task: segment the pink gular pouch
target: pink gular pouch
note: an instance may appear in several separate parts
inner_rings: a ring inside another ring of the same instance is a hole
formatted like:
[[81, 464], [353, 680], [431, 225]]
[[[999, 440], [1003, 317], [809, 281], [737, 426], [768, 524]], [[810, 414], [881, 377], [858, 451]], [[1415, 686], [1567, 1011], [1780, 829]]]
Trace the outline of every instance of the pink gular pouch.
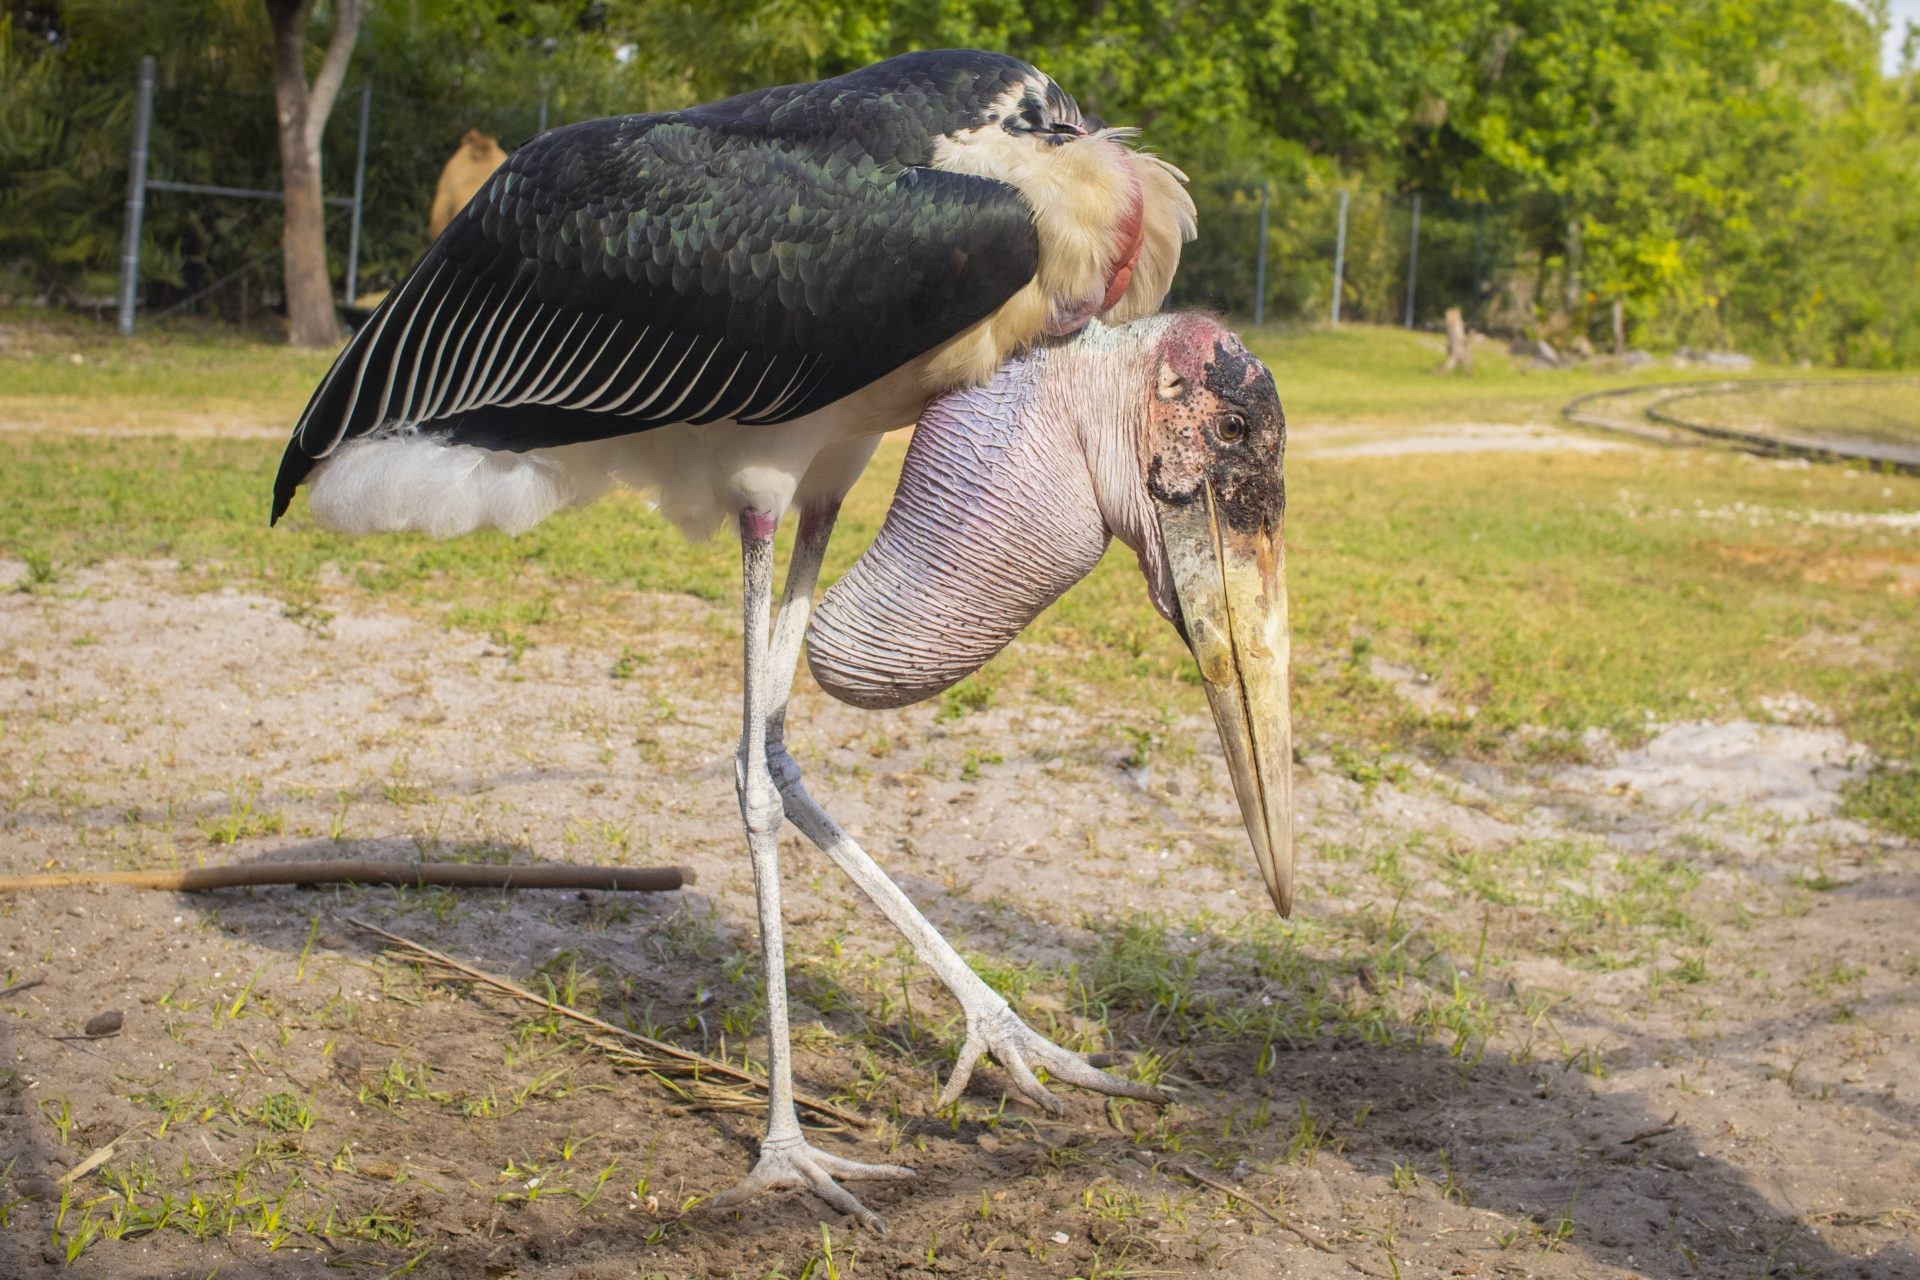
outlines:
[[823, 598], [808, 634], [810, 668], [819, 684], [836, 698], [864, 707], [898, 707], [930, 697], [981, 667], [1050, 604], [1093, 569], [1114, 536], [1136, 553], [1155, 607], [1179, 630], [1199, 666], [1256, 856], [1276, 906], [1286, 913], [1291, 901], [1291, 758], [1284, 550], [1284, 418], [1270, 372], [1230, 333], [1206, 315], [1152, 316], [1123, 326], [1090, 325], [1076, 336], [1041, 346], [1006, 363], [988, 384], [940, 397], [924, 412], [908, 450], [894, 501], [875, 543]]

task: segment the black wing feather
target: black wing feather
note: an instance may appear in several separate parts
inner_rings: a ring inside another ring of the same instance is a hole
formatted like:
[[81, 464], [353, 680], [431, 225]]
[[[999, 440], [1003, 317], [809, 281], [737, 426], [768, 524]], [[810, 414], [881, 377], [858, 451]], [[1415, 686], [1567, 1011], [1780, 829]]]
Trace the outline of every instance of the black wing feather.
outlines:
[[514, 451], [607, 438], [675, 421], [778, 423], [810, 413], [856, 391], [988, 315], [1033, 277], [1039, 254], [1030, 211], [1011, 185], [926, 168], [937, 136], [982, 120], [986, 105], [1034, 71], [1001, 55], [948, 51], [904, 56], [828, 82], [767, 90], [685, 111], [597, 120], [552, 131], [529, 143], [500, 168], [341, 354], [296, 426], [275, 483], [275, 520], [314, 464], [350, 437], [417, 431], [453, 442]]

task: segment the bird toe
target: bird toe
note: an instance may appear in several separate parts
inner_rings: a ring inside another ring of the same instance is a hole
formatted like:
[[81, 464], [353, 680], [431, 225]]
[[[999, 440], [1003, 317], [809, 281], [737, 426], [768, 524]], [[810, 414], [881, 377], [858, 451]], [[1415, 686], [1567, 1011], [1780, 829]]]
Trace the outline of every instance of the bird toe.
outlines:
[[877, 1234], [885, 1234], [883, 1221], [836, 1180], [900, 1180], [915, 1177], [913, 1169], [898, 1165], [864, 1163], [819, 1151], [801, 1139], [763, 1144], [761, 1155], [753, 1170], [733, 1187], [710, 1198], [709, 1207], [725, 1210], [739, 1207], [763, 1192], [800, 1187]]
[[967, 1038], [936, 1104], [944, 1109], [958, 1100], [970, 1080], [973, 1069], [984, 1054], [989, 1055], [1007, 1071], [1016, 1094], [1056, 1117], [1064, 1114], [1065, 1104], [1038, 1079], [1035, 1068], [1044, 1069], [1050, 1078], [1110, 1096], [1123, 1097], [1164, 1104], [1172, 1100], [1171, 1095], [1151, 1085], [1124, 1079], [1092, 1065], [1085, 1056], [1064, 1049], [1030, 1028], [1010, 1007], [1003, 1006], [971, 1021]]

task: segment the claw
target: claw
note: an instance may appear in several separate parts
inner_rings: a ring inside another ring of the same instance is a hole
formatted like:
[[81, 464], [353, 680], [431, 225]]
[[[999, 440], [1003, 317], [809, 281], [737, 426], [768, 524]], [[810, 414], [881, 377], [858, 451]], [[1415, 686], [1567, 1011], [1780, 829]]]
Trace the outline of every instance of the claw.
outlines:
[[1124, 1097], [1165, 1104], [1173, 1097], [1160, 1089], [1117, 1077], [1090, 1064], [1083, 1056], [1065, 1050], [1034, 1031], [1006, 1004], [977, 1020], [969, 1016], [968, 1033], [953, 1069], [936, 1103], [942, 1109], [958, 1101], [982, 1055], [990, 1055], [1010, 1074], [1016, 1093], [1056, 1117], [1064, 1113], [1064, 1104], [1036, 1078], [1033, 1066], [1044, 1067], [1055, 1079], [1110, 1096]]
[[766, 1141], [754, 1169], [734, 1187], [711, 1198], [707, 1204], [720, 1209], [736, 1207], [764, 1191], [786, 1188], [803, 1188], [878, 1235], [885, 1232], [883, 1221], [835, 1180], [896, 1180], [914, 1177], [914, 1170], [903, 1166], [864, 1164], [817, 1150], [800, 1137]]

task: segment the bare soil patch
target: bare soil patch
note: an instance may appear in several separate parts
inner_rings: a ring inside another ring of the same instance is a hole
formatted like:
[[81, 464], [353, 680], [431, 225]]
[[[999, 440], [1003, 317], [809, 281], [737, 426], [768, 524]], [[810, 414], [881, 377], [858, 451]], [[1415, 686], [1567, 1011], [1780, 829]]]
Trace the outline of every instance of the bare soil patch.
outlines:
[[1503, 452], [1558, 452], [1595, 453], [1635, 447], [1628, 443], [1538, 423], [1516, 424], [1464, 422], [1433, 424], [1410, 430], [1402, 426], [1358, 426], [1310, 427], [1295, 433], [1289, 444], [1294, 453], [1312, 457], [1393, 457], [1410, 455]]
[[[1363, 774], [1310, 745], [1299, 773], [1302, 902], [1290, 932], [1272, 926], [1198, 691], [1183, 717], [1143, 726], [1089, 691], [1067, 705], [1008, 696], [957, 717], [936, 704], [876, 715], [833, 705], [804, 679], [792, 723], [814, 789], [964, 949], [987, 960], [1037, 1027], [1074, 1044], [1163, 1059], [1182, 1099], [1164, 1111], [1071, 1093], [1061, 1121], [1001, 1101], [987, 1070], [954, 1117], [931, 1113], [937, 1077], [958, 1041], [951, 1003], [902, 956], [883, 922], [797, 837], [785, 844], [801, 1087], [838, 1098], [873, 1122], [826, 1145], [915, 1165], [917, 1181], [868, 1192], [892, 1230], [880, 1238], [827, 1222], [841, 1275], [1904, 1276], [1920, 1274], [1915, 1078], [1920, 1066], [1920, 852], [1834, 816], [1834, 791], [1863, 758], [1808, 705], [1782, 701], [1777, 724], [1673, 725], [1625, 752], [1595, 741], [1591, 765], [1535, 775], [1391, 759]], [[265, 889], [206, 897], [72, 890], [0, 899], [0, 988], [38, 983], [0, 996], [0, 1274], [135, 1277], [369, 1275], [563, 1277], [824, 1274], [821, 1205], [793, 1196], [724, 1215], [687, 1202], [731, 1184], [750, 1164], [759, 1118], [704, 1110], [608, 1063], [547, 1018], [425, 983], [346, 925], [353, 915], [699, 1050], [764, 1061], [749, 881], [731, 786], [737, 659], [711, 606], [679, 595], [642, 598], [627, 647], [508, 647], [360, 605], [317, 611], [238, 591], [190, 591], [167, 564], [121, 562], [0, 597], [0, 873], [334, 856], [440, 856], [691, 864], [699, 888], [675, 895]], [[1274, 1040], [1238, 1017], [1318, 1002], [1325, 1027]], [[149, 1224], [67, 1254], [81, 1229], [131, 1203]], [[124, 1015], [117, 1035], [63, 1040], [106, 1011]]]
[[0, 417], [0, 432], [13, 433], [49, 432], [67, 436], [94, 436], [112, 438], [147, 435], [186, 439], [228, 439], [285, 440], [289, 430], [283, 423], [261, 420], [255, 415], [215, 412], [195, 412], [172, 418], [156, 415], [157, 420], [143, 426], [97, 426], [75, 425], [67, 418], [78, 405], [54, 402], [38, 413], [15, 412], [12, 416]]

